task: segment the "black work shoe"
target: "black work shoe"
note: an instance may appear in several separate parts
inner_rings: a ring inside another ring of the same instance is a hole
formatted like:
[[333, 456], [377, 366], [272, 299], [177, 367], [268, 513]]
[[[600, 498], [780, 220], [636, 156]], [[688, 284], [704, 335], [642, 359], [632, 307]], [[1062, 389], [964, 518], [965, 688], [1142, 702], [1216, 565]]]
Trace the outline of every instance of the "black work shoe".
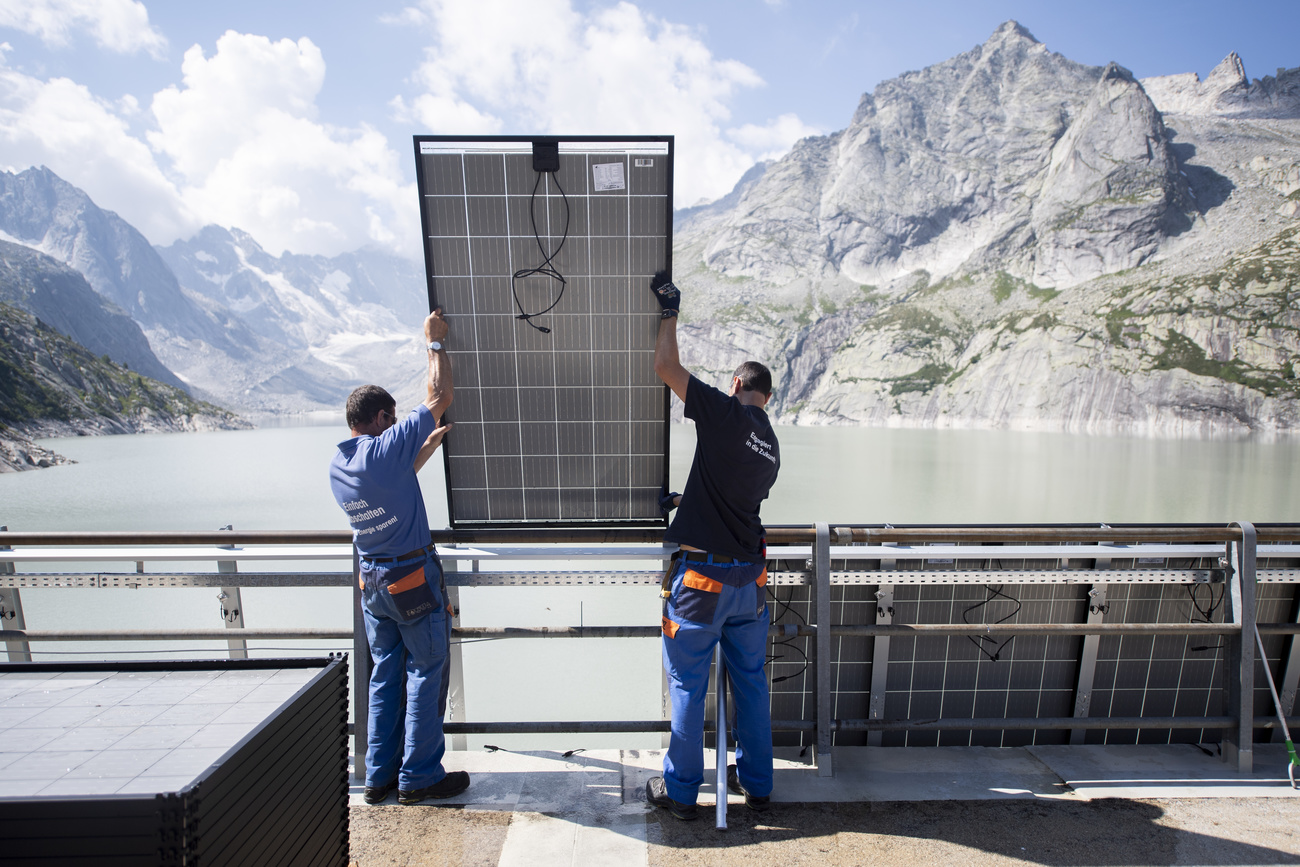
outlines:
[[663, 777], [654, 777], [648, 781], [646, 788], [646, 797], [648, 802], [654, 806], [667, 809], [675, 818], [685, 821], [697, 819], [697, 809], [696, 804], [687, 804], [674, 800], [668, 795]]
[[442, 780], [431, 786], [411, 791], [403, 790], [398, 790], [398, 803], [404, 805], [413, 805], [430, 798], [439, 799], [449, 798], [464, 792], [471, 782], [468, 773], [463, 771], [453, 771], [446, 774]]
[[727, 767], [727, 789], [735, 794], [744, 795], [746, 806], [755, 811], [761, 812], [767, 810], [770, 805], [770, 796], [755, 796], [746, 791], [739, 781], [736, 765], [732, 764]]
[[375, 805], [384, 801], [390, 792], [397, 787], [397, 780], [395, 779], [385, 785], [379, 786], [366, 786], [363, 797], [366, 804]]

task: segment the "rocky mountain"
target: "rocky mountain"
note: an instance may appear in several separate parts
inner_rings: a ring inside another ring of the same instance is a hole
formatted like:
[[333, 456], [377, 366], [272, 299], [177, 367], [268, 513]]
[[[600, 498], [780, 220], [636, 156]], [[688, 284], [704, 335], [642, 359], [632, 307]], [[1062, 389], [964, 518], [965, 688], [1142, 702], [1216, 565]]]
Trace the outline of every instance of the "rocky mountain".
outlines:
[[1038, 428], [1102, 432], [1209, 434], [1295, 430], [1300, 398], [1290, 361], [1300, 349], [1300, 261], [1296, 238], [1300, 182], [1300, 68], [1250, 83], [1234, 54], [1203, 82], [1193, 75], [1139, 81], [1118, 64], [1090, 68], [1051, 52], [1016, 22], [1007, 22], [984, 44], [943, 63], [883, 83], [864, 97], [846, 129], [802, 141], [786, 156], [756, 170], [725, 200], [677, 216], [673, 276], [685, 292], [682, 347], [686, 364], [723, 376], [747, 356], [766, 361], [779, 379], [774, 411], [781, 422]]
[[[415, 395], [419, 387], [419, 325], [426, 310], [425, 283], [420, 265], [390, 254], [364, 250], [333, 257], [270, 256], [246, 233], [209, 226], [193, 238], [162, 248], [152, 248], [137, 230], [44, 167], [13, 174], [0, 171], [0, 239], [32, 248], [79, 272], [109, 306], [124, 309], [142, 328], [158, 367], [149, 366], [142, 355], [109, 356], [148, 374], [187, 387], [196, 394], [240, 410], [277, 412], [340, 408], [350, 389], [363, 382], [389, 382], [399, 396]], [[54, 323], [53, 310], [26, 308]]]
[[221, 408], [194, 399], [181, 389], [149, 378], [95, 354], [36, 317], [9, 304], [0, 302], [0, 472], [33, 468], [67, 461], [63, 458], [31, 443], [32, 437], [92, 433], [129, 433], [162, 431], [229, 429], [251, 427], [247, 422]]
[[233, 405], [272, 409], [340, 409], [352, 388], [367, 381], [385, 383], [400, 398], [414, 395], [422, 382], [420, 327], [427, 310], [427, 294], [420, 264], [368, 249], [330, 257], [287, 254], [277, 257], [265, 252], [249, 234], [210, 225], [191, 238], [157, 250], [189, 295], [213, 310], [225, 311], [253, 333], [264, 349], [253, 365], [214, 367], [208, 358], [173, 352], [170, 362], [186, 379]]
[[139, 325], [122, 309], [94, 291], [80, 273], [31, 248], [0, 241], [0, 300], [32, 314], [96, 354], [108, 356], [112, 360], [155, 380], [180, 387], [182, 382], [157, 359]]

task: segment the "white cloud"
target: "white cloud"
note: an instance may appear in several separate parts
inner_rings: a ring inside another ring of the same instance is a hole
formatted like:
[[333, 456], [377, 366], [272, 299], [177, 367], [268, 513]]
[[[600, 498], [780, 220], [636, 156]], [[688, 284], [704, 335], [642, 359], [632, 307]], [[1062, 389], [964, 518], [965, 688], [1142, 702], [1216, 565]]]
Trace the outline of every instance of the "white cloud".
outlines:
[[48, 45], [63, 46], [68, 44], [73, 31], [87, 31], [101, 45], [115, 52], [130, 53], [145, 50], [160, 58], [167, 44], [166, 38], [149, 24], [148, 13], [143, 3], [132, 0], [0, 0], [0, 27], [10, 27], [36, 36]]
[[160, 170], [146, 144], [131, 136], [127, 125], [110, 103], [94, 96], [86, 87], [61, 77], [44, 82], [7, 67], [0, 52], [0, 152], [11, 170], [19, 171], [32, 166], [45, 165], [67, 181], [85, 190], [99, 205], [113, 209], [152, 240], [166, 242], [198, 228], [200, 224], [184, 205], [177, 191]]
[[228, 32], [218, 40], [216, 53], [209, 59], [198, 45], [184, 53], [182, 84], [156, 93], [151, 108], [158, 127], [148, 138], [179, 178], [185, 205], [207, 222], [246, 229], [268, 250], [334, 255], [369, 242], [390, 247], [410, 255], [419, 255], [417, 198], [414, 185], [404, 182], [398, 158], [383, 135], [369, 127], [341, 128], [318, 123], [315, 101], [325, 79], [326, 66], [319, 48], [308, 39], [272, 41], [266, 37]]
[[794, 113], [786, 113], [762, 126], [746, 124], [728, 132], [729, 137], [748, 152], [758, 154], [758, 159], [762, 160], [773, 159], [787, 152], [793, 143], [803, 138], [820, 134], [821, 130], [804, 124]]
[[538, 0], [525, 4], [503, 0], [423, 0], [417, 10], [426, 16], [434, 39], [414, 79], [424, 93], [393, 103], [400, 118], [420, 123], [430, 132], [449, 134], [672, 134], [676, 136], [675, 201], [679, 206], [724, 195], [755, 160], [778, 153], [811, 130], [790, 114], [761, 128], [749, 125], [729, 130], [730, 102], [740, 90], [764, 84], [752, 69], [736, 61], [716, 58], [693, 30], [649, 16], [628, 1], [582, 14], [574, 10], [572, 0]]

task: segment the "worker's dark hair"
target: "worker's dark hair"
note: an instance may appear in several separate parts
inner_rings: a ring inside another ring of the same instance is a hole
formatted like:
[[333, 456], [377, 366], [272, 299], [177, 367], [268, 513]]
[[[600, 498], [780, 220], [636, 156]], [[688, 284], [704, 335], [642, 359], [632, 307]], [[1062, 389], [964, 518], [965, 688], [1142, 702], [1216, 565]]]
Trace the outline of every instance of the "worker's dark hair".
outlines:
[[761, 363], [754, 361], [748, 361], [741, 364], [732, 375], [739, 380], [743, 390], [750, 391], [758, 391], [766, 395], [770, 396], [772, 389], [772, 378], [769, 369]]
[[349, 396], [346, 406], [346, 421], [350, 429], [354, 430], [363, 425], [375, 420], [380, 411], [386, 410], [391, 411], [395, 409], [395, 400], [385, 389], [376, 385], [364, 385], [355, 389]]

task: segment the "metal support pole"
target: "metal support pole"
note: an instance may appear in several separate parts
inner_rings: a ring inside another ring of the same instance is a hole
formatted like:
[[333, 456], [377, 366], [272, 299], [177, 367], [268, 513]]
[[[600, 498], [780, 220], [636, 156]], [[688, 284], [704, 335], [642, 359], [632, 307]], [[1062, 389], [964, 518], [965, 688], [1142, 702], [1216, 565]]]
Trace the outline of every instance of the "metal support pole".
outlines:
[[815, 671], [817, 740], [815, 754], [819, 777], [833, 777], [832, 754], [832, 693], [830, 559], [830, 533], [828, 523], [817, 523], [812, 568], [815, 578], [813, 588], [816, 630], [814, 659]]
[[[0, 588], [0, 629], [9, 630], [26, 630], [26, 625], [19, 590], [19, 588]], [[31, 662], [30, 644], [25, 640], [6, 641], [9, 662]], [[12, 561], [0, 559], [0, 574], [15, 574], [15, 567]], [[0, 544], [0, 551], [11, 550], [7, 545]], [[0, 534], [8, 531], [8, 526], [0, 526]]]
[[[448, 662], [449, 670], [449, 682], [446, 714], [445, 718], [447, 722], [466, 722], [466, 707], [464, 686], [462, 645], [460, 641], [453, 641], [450, 646]], [[451, 626], [453, 630], [461, 626], [461, 609], [459, 597], [460, 586], [448, 585], [443, 581], [447, 604], [450, 608]], [[454, 751], [465, 751], [467, 747], [466, 735], [458, 734], [450, 737], [448, 743], [449, 748]], [[459, 561], [440, 559], [440, 564], [445, 573], [449, 571], [458, 571]]]
[[[1076, 693], [1073, 716], [1077, 718], [1087, 718], [1090, 714], [1090, 707], [1095, 674], [1100, 636], [1096, 634], [1089, 634], [1083, 638], [1076, 685]], [[1099, 624], [1103, 622], [1108, 606], [1105, 584], [1098, 583], [1091, 586], [1088, 595], [1088, 608], [1086, 620], [1087, 624]], [[1085, 744], [1085, 729], [1072, 729], [1070, 736], [1070, 745]]]
[[[242, 603], [241, 590], [239, 586], [223, 586], [218, 594], [223, 620], [227, 629], [241, 629], [245, 627], [244, 613]], [[248, 659], [247, 643], [244, 639], [227, 639], [230, 659]], [[234, 560], [222, 560], [217, 562], [218, 574], [233, 574], [238, 572], [238, 563]], [[233, 525], [228, 525], [221, 530], [233, 532]], [[233, 544], [224, 547], [234, 548]]]
[[[888, 666], [891, 638], [887, 635], [876, 635], [873, 640], [871, 679], [868, 717], [873, 720], [884, 720], [888, 675]], [[894, 584], [881, 584], [876, 591], [877, 608], [876, 615], [876, 625], [892, 625], [894, 612]], [[883, 732], [878, 730], [868, 731], [867, 742], [868, 746], [881, 746], [883, 742]], [[896, 561], [881, 561], [881, 570], [885, 570], [887, 562], [891, 569]]]
[[354, 761], [354, 778], [364, 782], [366, 774], [365, 760], [368, 742], [368, 707], [370, 675], [373, 663], [370, 653], [361, 603], [361, 593], [359, 581], [359, 554], [354, 543], [352, 568], [353, 608], [354, 619], [353, 630], [353, 658], [357, 661], [352, 668], [354, 737], [353, 751]]
[[1233, 623], [1241, 629], [1225, 637], [1226, 715], [1237, 719], [1237, 724], [1225, 733], [1222, 748], [1224, 761], [1235, 766], [1240, 773], [1249, 774], [1253, 768], [1253, 746], [1255, 651], [1256, 533], [1253, 525], [1247, 522], [1236, 522], [1230, 525], [1242, 529], [1241, 541], [1228, 544], [1229, 560], [1233, 567], [1228, 596]]
[[728, 762], [727, 733], [729, 726], [727, 682], [727, 671], [720, 642], [715, 648], [715, 689], [717, 701], [715, 748], [716, 760], [715, 764], [716, 790], [715, 827], [720, 830], [727, 829], [727, 768]]

